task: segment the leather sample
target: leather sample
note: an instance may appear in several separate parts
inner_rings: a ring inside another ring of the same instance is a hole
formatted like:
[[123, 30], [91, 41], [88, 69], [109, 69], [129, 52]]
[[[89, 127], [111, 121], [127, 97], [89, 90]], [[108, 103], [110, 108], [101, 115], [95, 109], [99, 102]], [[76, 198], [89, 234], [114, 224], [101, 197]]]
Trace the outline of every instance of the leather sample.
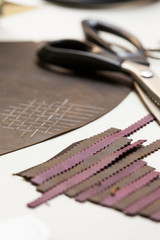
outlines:
[[110, 129], [102, 133], [92, 137], [84, 140], [79, 143], [75, 143], [72, 148], [72, 146], [71, 146], [65, 150], [60, 153], [56, 156], [46, 162], [26, 170], [16, 174], [18, 175], [27, 178], [34, 178], [34, 177], [39, 175], [41, 172], [45, 172], [48, 169], [55, 166], [60, 163], [61, 163], [65, 160], [82, 151], [92, 145], [101, 140], [101, 139], [106, 143], [103, 138], [107, 137], [108, 136], [117, 132], [119, 132], [120, 133], [114, 137], [120, 138], [118, 137], [124, 137], [122, 136], [131, 134], [148, 123], [154, 119], [152, 115], [149, 115], [145, 117], [132, 125], [124, 130], [120, 132], [120, 130], [113, 128]]
[[[66, 196], [67, 195], [71, 197], [75, 196], [80, 193], [96, 184], [98, 182], [100, 182], [105, 179], [121, 170], [131, 164], [135, 161], [136, 161], [143, 158], [156, 151], [160, 148], [160, 140], [156, 140], [158, 141], [151, 143], [153, 144], [148, 145], [145, 147], [138, 149], [132, 153], [123, 158], [118, 162], [109, 168], [104, 170], [96, 175], [92, 177], [83, 183], [80, 184], [76, 186], [70, 190], [66, 192]], [[105, 191], [102, 192], [94, 196], [89, 200], [91, 200], [95, 202], [100, 202], [105, 196]], [[109, 191], [107, 190], [106, 190], [107, 192]]]
[[38, 184], [42, 184], [45, 181], [55, 176], [68, 170], [84, 161], [86, 159], [90, 157], [100, 151], [104, 148], [107, 147], [118, 139], [117, 136], [115, 138], [113, 134], [102, 139], [98, 142], [94, 144], [80, 152], [79, 152], [70, 158], [69, 158], [65, 160], [61, 163], [44, 171], [35, 177], [31, 179], [32, 183]]
[[35, 55], [38, 44], [26, 42], [13, 42], [11, 43], [0, 43], [0, 64], [1, 68], [0, 75], [0, 134], [1, 138], [0, 145], [0, 154], [2, 154], [35, 144], [72, 130], [84, 125], [98, 118], [115, 107], [127, 96], [131, 89], [131, 83], [130, 78], [120, 74], [112, 74], [108, 73], [91, 76], [82, 76], [69, 72], [48, 69], [37, 64]]
[[32, 178], [44, 171], [60, 163], [61, 163], [68, 158], [89, 147], [90, 145], [95, 144], [95, 143], [103, 138], [119, 131], [121, 131], [115, 128], [111, 128], [107, 130], [90, 138], [84, 140], [78, 143], [73, 144], [57, 155], [46, 162], [21, 172], [16, 175], [18, 175], [27, 178]]
[[160, 187], [160, 178], [157, 178], [157, 179], [153, 181], [149, 184], [144, 187], [145, 188], [140, 189], [137, 191], [128, 196], [124, 199], [120, 201], [116, 204], [115, 205], [114, 207], [119, 210], [122, 210], [133, 204], [133, 203], [138, 201], [151, 192], [155, 190], [159, 187]]
[[37, 190], [43, 192], [44, 192], [53, 187], [59, 183], [64, 181], [71, 177], [88, 168], [97, 163], [102, 158], [111, 154], [119, 149], [124, 146], [131, 142], [131, 140], [124, 138], [120, 138], [122, 139], [119, 139], [103, 150], [92, 156], [86, 159], [82, 162], [76, 166], [70, 169], [70, 170], [63, 173], [54, 177], [40, 185], [38, 185]]
[[72, 187], [90, 177], [113, 162], [119, 157], [129, 151], [133, 149], [144, 142], [143, 140], [140, 140], [128, 146], [121, 149], [114, 153], [109, 155], [102, 159], [96, 164], [74, 176], [70, 178], [56, 186], [51, 189], [43, 194], [41, 197], [34, 201], [28, 204], [29, 207], [34, 208], [51, 199], [52, 199], [58, 195], [63, 193], [64, 192], [68, 189]]
[[[148, 166], [142, 159], [160, 149], [160, 139], [146, 146], [140, 146], [146, 140], [139, 140], [134, 143], [129, 143], [132, 141], [123, 136], [130, 135], [155, 119], [150, 115], [149, 115], [133, 124], [129, 127], [121, 131], [117, 129], [112, 128], [100, 134], [73, 144], [64, 150], [55, 157], [45, 163], [41, 164], [41, 167], [37, 166], [17, 174], [26, 178], [31, 182], [34, 183], [33, 179], [37, 176], [44, 174], [45, 177], [44, 182], [37, 182], [37, 190], [43, 193], [41, 197], [28, 204], [28, 207], [34, 208], [63, 193], [71, 197], [74, 197], [78, 202], [90, 201], [100, 205], [120, 210], [127, 214], [134, 215], [140, 215], [145, 216], [156, 221], [160, 221], [160, 173], [156, 171], [153, 167]], [[59, 161], [62, 167], [66, 170], [61, 172], [56, 175], [47, 177], [48, 171], [42, 169], [51, 169], [55, 166], [59, 166]], [[71, 165], [67, 169], [67, 157], [77, 156], [77, 153], [82, 161], [76, 162], [76, 165]], [[30, 172], [35, 174], [37, 168], [38, 170], [37, 175], [34, 175], [34, 178], [30, 178]], [[85, 153], [90, 153], [89, 158]]]
[[121, 189], [117, 190], [113, 197], [111, 194], [110, 196], [106, 198], [101, 201], [101, 204], [108, 206], [113, 206], [119, 201], [123, 199], [130, 194], [134, 192], [144, 186], [151, 181], [159, 176], [159, 173], [155, 171], [152, 171], [150, 172], [141, 178], [134, 182]]
[[144, 216], [148, 216], [152, 215], [156, 212], [159, 211], [160, 207], [160, 199], [159, 199], [155, 201], [151, 204], [145, 208], [139, 213]]
[[112, 135], [108, 136], [105, 137], [88, 147], [69, 158], [66, 158], [65, 161], [62, 162], [52, 167], [51, 167], [45, 171], [44, 171], [33, 178], [32, 179], [31, 181], [36, 184], [41, 184], [45, 181], [57, 175], [66, 171], [85, 160], [87, 158], [100, 151], [104, 148], [108, 146], [114, 142], [119, 138], [125, 136], [127, 136], [136, 131], [148, 123], [154, 120], [153, 116], [149, 114], [144, 118], [138, 121], [129, 127], [119, 132]]
[[101, 203], [101, 201], [117, 191], [118, 190], [122, 188], [127, 186], [127, 185], [132, 183], [133, 182], [137, 180], [141, 177], [143, 177], [143, 176], [151, 171], [153, 171], [153, 168], [148, 166], [144, 166], [125, 178], [121, 180], [116, 184], [109, 188], [107, 188], [107, 189], [92, 197], [90, 200], [95, 203]]
[[139, 211], [143, 209], [147, 206], [154, 202], [156, 200], [160, 198], [160, 187], [158, 188], [157, 189], [146, 196], [138, 201], [134, 203], [132, 203], [134, 204], [130, 206], [125, 209], [124, 212], [130, 215], [134, 215], [138, 213]]
[[106, 188], [111, 187], [111, 186], [119, 181], [125, 177], [126, 177], [133, 173], [133, 172], [146, 165], [146, 162], [142, 161], [137, 161], [139, 162], [135, 162], [132, 164], [123, 169], [114, 175], [113, 175], [110, 177], [101, 182], [99, 183], [101, 184], [96, 184], [96, 185], [79, 194], [75, 199], [78, 201], [83, 202], [90, 198], [94, 195], [99, 193], [100, 192], [104, 191]]

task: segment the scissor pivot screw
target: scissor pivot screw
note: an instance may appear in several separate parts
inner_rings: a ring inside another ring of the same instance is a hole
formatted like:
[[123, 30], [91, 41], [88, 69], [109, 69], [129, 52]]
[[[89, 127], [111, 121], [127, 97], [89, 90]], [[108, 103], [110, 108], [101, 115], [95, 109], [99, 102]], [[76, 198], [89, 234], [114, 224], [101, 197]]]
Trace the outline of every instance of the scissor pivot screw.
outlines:
[[150, 71], [142, 71], [141, 74], [142, 77], [147, 78], [152, 78], [153, 77], [153, 73]]

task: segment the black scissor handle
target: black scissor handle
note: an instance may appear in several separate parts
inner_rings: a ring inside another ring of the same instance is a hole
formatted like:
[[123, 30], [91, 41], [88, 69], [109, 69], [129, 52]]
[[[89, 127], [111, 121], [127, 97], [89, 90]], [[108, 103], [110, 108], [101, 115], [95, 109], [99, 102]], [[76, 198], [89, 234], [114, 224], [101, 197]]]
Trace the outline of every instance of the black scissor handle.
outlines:
[[83, 20], [82, 22], [82, 26], [87, 40], [91, 41], [99, 45], [104, 48], [108, 48], [108, 42], [104, 41], [98, 34], [98, 32], [105, 32], [113, 34], [122, 38], [125, 39], [132, 44], [140, 51], [145, 51], [141, 43], [135, 36], [128, 32], [122, 29], [111, 24], [95, 20], [90, 20], [90, 19], [88, 20]]
[[[81, 71], [85, 70], [90, 71], [102, 70], [121, 71], [121, 65], [123, 61], [128, 60], [139, 63], [143, 64], [148, 65], [146, 58], [145, 51], [143, 47], [139, 41], [132, 35], [125, 31], [112, 25], [98, 21], [94, 20], [83, 20], [82, 24], [87, 40], [86, 42], [83, 42], [75, 40], [62, 40], [50, 42], [45, 44], [38, 52], [38, 56], [41, 61], [45, 63], [52, 64], [69, 69]], [[127, 40], [137, 48], [137, 52], [127, 52], [122, 56], [115, 51], [111, 49], [112, 44], [103, 40], [99, 35], [99, 31], [108, 32], [121, 37]]]
[[146, 59], [145, 49], [143, 47], [141, 43], [135, 36], [128, 32], [122, 29], [111, 24], [95, 20], [89, 20], [91, 19], [82, 21], [82, 25], [85, 35], [86, 39], [91, 42], [98, 45], [103, 48], [117, 55], [118, 55], [118, 52], [114, 51], [113, 51], [111, 43], [107, 41], [102, 39], [99, 34], [99, 32], [104, 32], [113, 34], [113, 35], [121, 37], [121, 38], [126, 40], [134, 46], [136, 47], [137, 51], [138, 52], [126, 52], [124, 56], [124, 60], [128, 60], [135, 61], [135, 62], [143, 64], [148, 65], [148, 63]]
[[[87, 42], [83, 42], [76, 40], [59, 40], [57, 41], [49, 42], [44, 45], [43, 47], [38, 50], [37, 54], [39, 58], [43, 63], [50, 64], [77, 71], [91, 71], [102, 70], [119, 71], [121, 64], [121, 60], [114, 54], [108, 52], [105, 56], [103, 49], [99, 48], [95, 45], [91, 43]], [[95, 51], [96, 48], [96, 53]]]

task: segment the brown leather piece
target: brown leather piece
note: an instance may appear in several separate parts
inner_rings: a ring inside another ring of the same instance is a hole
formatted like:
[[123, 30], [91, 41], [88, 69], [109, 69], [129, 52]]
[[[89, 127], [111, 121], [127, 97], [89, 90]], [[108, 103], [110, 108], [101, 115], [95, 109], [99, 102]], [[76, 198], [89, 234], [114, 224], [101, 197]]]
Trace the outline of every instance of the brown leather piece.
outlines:
[[37, 44], [29, 42], [11, 42], [7, 43], [0, 43], [0, 64], [1, 68], [0, 75], [0, 132], [1, 139], [0, 144], [0, 154], [6, 153], [32, 145], [54, 137], [82, 126], [98, 118], [111, 110], [115, 107], [127, 96], [130, 91], [130, 78], [120, 74], [105, 74], [90, 76], [82, 76], [62, 71], [54, 71], [50, 69], [43, 68], [38, 65], [36, 61], [36, 56]]
[[144, 216], [149, 216], [158, 211], [159, 209], [160, 211], [160, 199], [157, 200], [145, 208], [139, 213]]
[[109, 155], [123, 147], [127, 145], [132, 141], [124, 137], [120, 139], [119, 139], [103, 150], [92, 156], [86, 159], [78, 165], [69, 170], [68, 171], [56, 176], [53, 178], [38, 186], [37, 189], [39, 191], [44, 192], [55, 186], [59, 183], [64, 181], [82, 171], [90, 167], [95, 164], [104, 157]]
[[145, 166], [141, 168], [132, 174], [125, 178], [120, 181], [116, 184], [102, 192], [94, 196], [89, 200], [96, 203], [97, 203], [101, 202], [103, 199], [112, 194], [113, 190], [122, 188], [122, 187], [126, 186], [131, 183], [135, 181], [146, 174], [147, 173], [153, 170], [153, 168], [148, 166]]
[[[88, 187], [89, 188], [105, 179], [124, 168], [124, 167], [128, 165], [128, 161], [123, 161], [123, 158], [121, 158], [120, 161], [115, 163], [109, 167], [110, 168], [105, 169], [97, 174], [88, 179], [84, 182], [83, 182], [70, 190], [66, 192], [66, 195], [71, 197], [75, 196], [81, 192], [85, 191]], [[135, 153], [136, 152], [132, 153], [135, 154]]]
[[85, 181], [71, 189], [66, 192], [66, 195], [72, 197], [76, 196], [76, 195], [90, 187], [101, 181], [105, 179], [111, 175], [122, 169], [128, 165], [129, 165], [135, 161], [143, 158], [160, 148], [160, 140], [158, 140], [150, 144], [145, 147], [143, 147], [126, 156], [125, 158], [121, 158], [120, 161], [114, 164], [110, 167], [100, 172], [94, 176], [93, 176]]
[[36, 166], [19, 173], [17, 175], [28, 178], [31, 178], [35, 176], [43, 171], [47, 170], [47, 169], [56, 165], [62, 162], [70, 157], [83, 150], [87, 148], [91, 145], [95, 143], [101, 139], [112, 134], [117, 132], [121, 130], [115, 128], [111, 128], [107, 130], [90, 138], [89, 138], [73, 144], [68, 147], [57, 155], [49, 160], [48, 161]]
[[[130, 195], [124, 199], [118, 202], [114, 207], [120, 210], [122, 210], [133, 204], [135, 202], [141, 199], [148, 194], [155, 190], [159, 187], [160, 187], [160, 178], [159, 178], [155, 180], [149, 184], [137, 191]], [[146, 212], [142, 213], [144, 212], [140, 213], [145, 215], [145, 213]], [[145, 212], [145, 208], [144, 210]]]

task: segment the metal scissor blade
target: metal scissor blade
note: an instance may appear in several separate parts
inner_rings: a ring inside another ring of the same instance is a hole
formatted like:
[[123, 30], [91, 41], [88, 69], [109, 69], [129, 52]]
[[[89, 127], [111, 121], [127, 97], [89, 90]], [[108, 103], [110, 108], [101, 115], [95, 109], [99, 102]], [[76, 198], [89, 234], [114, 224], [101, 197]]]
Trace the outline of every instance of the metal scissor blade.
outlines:
[[154, 116], [157, 120], [157, 121], [160, 125], [160, 110], [159, 108], [148, 96], [140, 87], [135, 81], [134, 84], [134, 85], [142, 100], [147, 108]]
[[122, 64], [122, 68], [127, 72], [128, 72], [133, 76], [135, 80], [142, 89], [154, 100], [156, 104], [160, 107], [160, 78], [154, 73], [152, 71], [149, 67], [144, 65], [129, 61], [124, 61]]

